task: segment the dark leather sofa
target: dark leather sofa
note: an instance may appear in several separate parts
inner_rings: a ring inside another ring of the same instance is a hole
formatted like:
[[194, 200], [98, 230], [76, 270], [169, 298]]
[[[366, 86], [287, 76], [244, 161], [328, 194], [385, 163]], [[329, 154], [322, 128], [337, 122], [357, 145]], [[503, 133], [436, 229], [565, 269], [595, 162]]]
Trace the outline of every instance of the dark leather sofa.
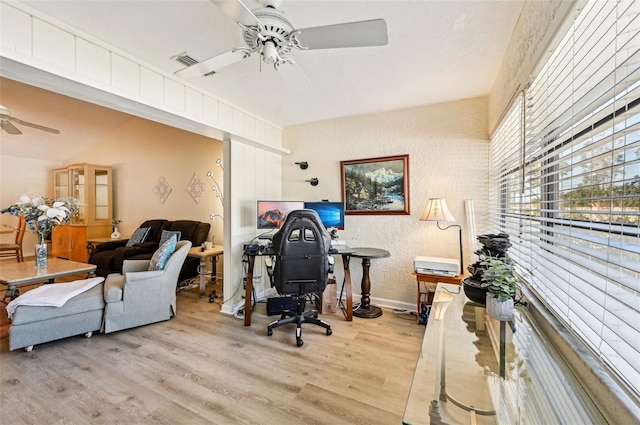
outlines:
[[[161, 219], [143, 221], [139, 228], [151, 227], [145, 242], [134, 245], [130, 247], [125, 247], [129, 239], [110, 241], [97, 245], [90, 256], [89, 263], [97, 265], [95, 275], [105, 277], [111, 273], [121, 273], [124, 260], [149, 259], [158, 248], [163, 230], [174, 231], [181, 231], [180, 240], [190, 240], [193, 247], [202, 245], [206, 241], [210, 228], [210, 224], [191, 220], [178, 220], [172, 221]], [[187, 257], [180, 273], [178, 282], [198, 275], [199, 258]]]

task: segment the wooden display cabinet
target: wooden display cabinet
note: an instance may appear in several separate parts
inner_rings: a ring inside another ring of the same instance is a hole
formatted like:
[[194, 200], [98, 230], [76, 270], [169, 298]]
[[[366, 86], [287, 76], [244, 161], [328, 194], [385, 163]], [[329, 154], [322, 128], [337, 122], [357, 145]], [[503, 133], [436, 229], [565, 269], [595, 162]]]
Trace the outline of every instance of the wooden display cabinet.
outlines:
[[55, 227], [52, 233], [52, 256], [82, 262], [88, 262], [87, 240], [93, 238], [108, 237], [112, 231], [111, 221], [112, 217], [112, 167], [87, 164], [75, 164], [64, 168], [53, 170], [54, 192], [54, 198], [73, 197], [79, 201], [79, 208], [77, 213], [73, 215], [71, 224]]

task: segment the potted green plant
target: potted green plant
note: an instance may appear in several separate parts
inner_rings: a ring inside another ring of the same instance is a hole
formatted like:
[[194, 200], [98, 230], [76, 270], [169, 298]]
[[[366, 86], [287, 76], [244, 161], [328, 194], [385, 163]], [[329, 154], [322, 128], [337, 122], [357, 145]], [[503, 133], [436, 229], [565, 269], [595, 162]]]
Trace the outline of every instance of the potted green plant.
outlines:
[[481, 259], [481, 262], [486, 268], [483, 273], [481, 286], [487, 289], [486, 304], [487, 312], [489, 316], [497, 320], [506, 321], [513, 320], [514, 299], [517, 286], [520, 281], [516, 274], [514, 265], [508, 257], [493, 257], [487, 256]]

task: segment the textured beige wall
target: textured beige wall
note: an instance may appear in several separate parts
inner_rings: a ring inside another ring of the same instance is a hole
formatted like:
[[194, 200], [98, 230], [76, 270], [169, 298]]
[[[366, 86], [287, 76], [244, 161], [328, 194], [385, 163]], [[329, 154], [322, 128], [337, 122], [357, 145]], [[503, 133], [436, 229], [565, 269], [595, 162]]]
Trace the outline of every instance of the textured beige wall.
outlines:
[[[219, 184], [223, 184], [222, 169], [215, 164], [218, 158], [222, 159], [223, 151], [222, 142], [143, 119], [132, 117], [129, 121], [63, 163], [2, 155], [0, 162], [0, 206], [4, 207], [16, 201], [21, 193], [33, 192], [52, 197], [52, 169], [75, 163], [89, 163], [112, 166], [114, 186], [114, 216], [122, 220], [119, 230], [125, 237], [131, 234], [143, 220], [156, 218], [197, 220], [211, 223], [210, 240], [215, 234], [215, 243], [223, 243], [223, 221], [218, 219], [211, 221], [209, 217], [210, 213], [223, 214], [222, 204], [212, 190], [212, 180], [207, 177], [207, 172], [211, 170]], [[206, 190], [197, 204], [186, 189], [195, 172], [206, 184]], [[160, 176], [164, 176], [172, 187], [172, 191], [164, 204], [159, 201], [154, 189]], [[36, 237], [28, 233], [24, 239], [25, 254], [31, 256]], [[0, 223], [15, 224], [15, 218], [5, 214], [0, 216]], [[0, 235], [1, 242], [10, 240], [12, 235]]]
[[[340, 161], [384, 156], [410, 154], [410, 215], [377, 216], [373, 215], [347, 216], [345, 230], [338, 233], [349, 245], [377, 247], [390, 250], [391, 258], [374, 260], [371, 267], [372, 299], [391, 306], [400, 304], [415, 305], [416, 289], [415, 278], [411, 275], [413, 258], [418, 255], [458, 258], [458, 229], [438, 230], [435, 223], [420, 222], [419, 218], [429, 197], [444, 197], [452, 213], [466, 232], [464, 200], [473, 198], [477, 212], [486, 209], [488, 192], [487, 169], [488, 142], [487, 127], [487, 98], [479, 98], [386, 113], [327, 121], [287, 128], [284, 132], [284, 146], [293, 152], [290, 156], [283, 158], [283, 199], [314, 201], [323, 199], [341, 200]], [[361, 266], [355, 259], [351, 267], [355, 295], [360, 293]], [[479, 215], [475, 218], [479, 233], [486, 230], [485, 216]], [[471, 257], [466, 240], [467, 235], [463, 232], [466, 265]], [[319, 186], [313, 187], [304, 181], [312, 177], [319, 178]], [[302, 171], [294, 162], [307, 161], [310, 168]]]
[[[0, 154], [0, 208], [4, 208], [16, 202], [22, 193], [35, 193], [45, 196], [52, 196], [52, 178], [50, 170], [61, 165], [59, 161], [45, 160], [11, 156]], [[34, 255], [34, 246], [37, 241], [36, 235], [28, 231], [23, 240], [23, 247], [25, 255]], [[0, 214], [0, 224], [5, 224], [11, 226], [17, 226], [18, 219], [8, 214]], [[4, 243], [13, 242], [14, 234], [0, 234], [0, 242]], [[5, 136], [0, 136], [0, 140]]]
[[[222, 221], [216, 220], [212, 222], [209, 217], [209, 213], [222, 214], [222, 204], [212, 190], [212, 180], [207, 177], [207, 171], [213, 171], [217, 181], [222, 186], [222, 169], [215, 163], [218, 158], [222, 159], [222, 142], [143, 119], [131, 117], [132, 119], [85, 150], [68, 159], [67, 164], [85, 162], [113, 166], [114, 196], [114, 216], [124, 221], [118, 228], [124, 236], [130, 235], [144, 220], [157, 218], [174, 219], [188, 219], [210, 222], [212, 226], [210, 238], [215, 234], [215, 242], [222, 242]], [[207, 188], [197, 204], [186, 189], [195, 173], [204, 181]], [[173, 189], [165, 203], [161, 203], [154, 190], [160, 176], [164, 176]]]

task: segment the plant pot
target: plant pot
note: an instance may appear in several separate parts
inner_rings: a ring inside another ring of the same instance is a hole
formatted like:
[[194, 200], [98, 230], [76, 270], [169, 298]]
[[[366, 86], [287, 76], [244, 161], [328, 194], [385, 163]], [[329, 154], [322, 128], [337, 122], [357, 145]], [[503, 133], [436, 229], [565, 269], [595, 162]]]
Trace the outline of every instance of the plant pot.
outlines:
[[479, 304], [485, 305], [486, 299], [487, 289], [481, 286], [481, 281], [474, 280], [472, 277], [467, 277], [462, 279], [463, 288], [464, 292], [468, 299]]
[[514, 313], [514, 302], [513, 298], [509, 298], [504, 301], [500, 301], [496, 298], [487, 293], [486, 298], [486, 307], [488, 315], [492, 318], [496, 320], [503, 321], [509, 321], [513, 319]]

